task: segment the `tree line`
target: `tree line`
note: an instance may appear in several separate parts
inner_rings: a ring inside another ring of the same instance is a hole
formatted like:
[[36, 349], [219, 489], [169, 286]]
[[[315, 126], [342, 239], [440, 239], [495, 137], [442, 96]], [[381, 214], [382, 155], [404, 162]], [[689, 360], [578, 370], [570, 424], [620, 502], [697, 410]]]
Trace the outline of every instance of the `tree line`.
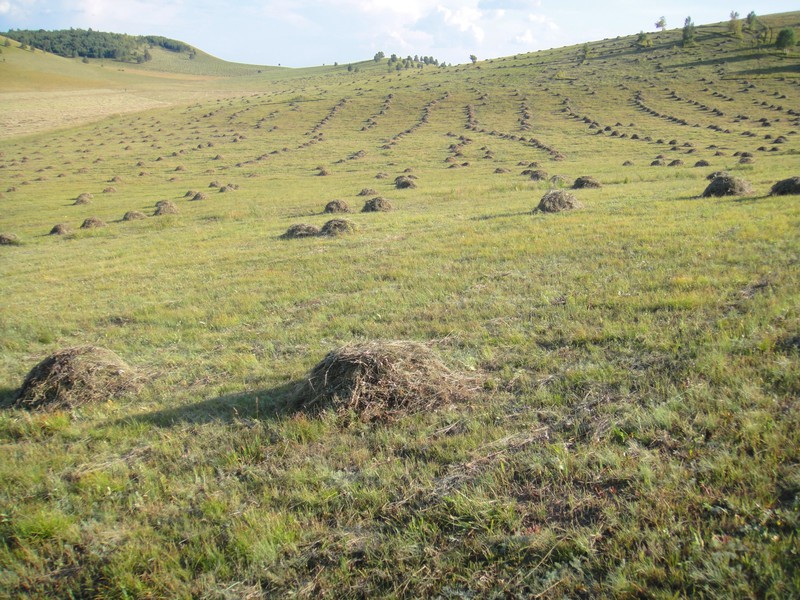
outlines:
[[2, 34], [20, 43], [23, 48], [28, 47], [38, 49], [68, 58], [93, 58], [108, 59], [126, 62], [145, 62], [151, 59], [149, 48], [160, 47], [173, 52], [187, 52], [194, 55], [195, 51], [189, 44], [161, 36], [141, 36], [95, 31], [90, 28], [88, 30], [76, 29], [48, 31], [44, 30], [27, 30], [13, 29]]

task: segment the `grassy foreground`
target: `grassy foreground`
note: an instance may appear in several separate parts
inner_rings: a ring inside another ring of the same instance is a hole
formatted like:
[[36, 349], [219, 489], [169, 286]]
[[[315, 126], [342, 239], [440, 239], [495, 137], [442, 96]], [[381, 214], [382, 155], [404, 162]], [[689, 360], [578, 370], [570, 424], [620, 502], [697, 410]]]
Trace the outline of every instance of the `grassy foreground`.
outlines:
[[[679, 48], [680, 31], [655, 34], [652, 49], [633, 48], [633, 37], [550, 51], [458, 67], [389, 74], [380, 64], [357, 74], [328, 70], [302, 77], [218, 80], [207, 96], [72, 128], [0, 141], [1, 231], [18, 235], [19, 245], [0, 246], [0, 391], [7, 406], [31, 366], [58, 348], [92, 343], [113, 350], [149, 378], [142, 392], [65, 411], [31, 412], [6, 407], [0, 414], [0, 596], [65, 598], [476, 597], [791, 597], [800, 595], [800, 268], [800, 196], [768, 196], [772, 183], [798, 173], [800, 85], [796, 55], [757, 50], [719, 26], [700, 27], [696, 46]], [[384, 423], [364, 422], [353, 414], [310, 415], [289, 408], [290, 393], [329, 350], [351, 341], [380, 339], [421, 341], [478, 388], [469, 400]], [[349, 203], [356, 232], [335, 238], [280, 239], [291, 224], [327, 222], [321, 209], [333, 198]], [[584, 208], [554, 215], [530, 214], [544, 192], [586, 175], [597, 177], [603, 187], [574, 191]], [[744, 197], [700, 198], [710, 172], [725, 169], [751, 183], [755, 192]], [[388, 197], [391, 212], [359, 213], [365, 199]], [[151, 217], [159, 200], [172, 200], [179, 214]], [[800, 13], [764, 18], [777, 26], [800, 25]], [[417, 188], [396, 190], [393, 180], [411, 169]], [[100, 217], [107, 227], [79, 229], [87, 217]], [[528, 168], [547, 171], [543, 182], [519, 174]], [[65, 236], [47, 235], [57, 222], [73, 229]], [[132, 209], [149, 215], [140, 221], [121, 221]], [[172, 79], [161, 88], [165, 98], [176, 92]], [[81, 193], [92, 193], [90, 204], [73, 204]]]

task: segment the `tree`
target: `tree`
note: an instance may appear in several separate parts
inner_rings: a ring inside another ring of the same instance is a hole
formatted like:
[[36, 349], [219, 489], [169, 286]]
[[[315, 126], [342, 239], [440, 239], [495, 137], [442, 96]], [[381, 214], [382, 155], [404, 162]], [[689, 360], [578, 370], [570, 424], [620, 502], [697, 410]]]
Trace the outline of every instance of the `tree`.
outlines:
[[651, 47], [653, 43], [651, 38], [649, 34], [641, 30], [637, 37], [637, 45], [642, 48], [647, 48]]
[[374, 62], [378, 63], [379, 62], [385, 57], [384, 51], [380, 51], [375, 54], [373, 58]]
[[695, 37], [695, 26], [690, 16], [686, 18], [683, 29], [682, 40], [684, 45], [690, 44], [694, 41]]
[[786, 51], [796, 45], [796, 35], [794, 29], [790, 28], [784, 28], [779, 31], [775, 44], [777, 49]]
[[742, 37], [742, 23], [739, 17], [739, 13], [735, 11], [731, 11], [730, 16], [730, 20], [728, 26], [729, 30], [735, 37], [740, 38]]
[[655, 26], [657, 29], [661, 29], [662, 33], [665, 29], [667, 24], [664, 16], [662, 16], [656, 21]]
[[476, 55], [472, 54], [469, 57], [472, 64], [475, 64], [477, 61], [478, 60]]
[[755, 25], [758, 19], [756, 14], [754, 10], [747, 14], [746, 20], [748, 28], [748, 29], [752, 29]]

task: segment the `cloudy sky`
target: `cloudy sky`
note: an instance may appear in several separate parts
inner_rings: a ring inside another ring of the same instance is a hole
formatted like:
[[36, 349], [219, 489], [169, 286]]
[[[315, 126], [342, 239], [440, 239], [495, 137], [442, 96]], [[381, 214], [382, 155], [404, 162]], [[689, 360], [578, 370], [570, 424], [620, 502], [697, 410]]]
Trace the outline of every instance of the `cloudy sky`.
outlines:
[[483, 59], [654, 30], [654, 22], [663, 14], [669, 28], [680, 27], [688, 15], [698, 24], [727, 20], [732, 9], [744, 15], [753, 10], [760, 14], [798, 10], [797, 0], [750, 0], [750, 5], [737, 5], [738, 0], [673, 0], [658, 2], [643, 0], [609, 0], [590, 2], [583, 0], [239, 0], [233, 3], [216, 0], [0, 0], [0, 28], [41, 29], [84, 28], [133, 34], [155, 34], [182, 40], [218, 57], [232, 61], [294, 67], [353, 62], [370, 58], [380, 49], [387, 54], [431, 56], [449, 63], [466, 63], [471, 53]]

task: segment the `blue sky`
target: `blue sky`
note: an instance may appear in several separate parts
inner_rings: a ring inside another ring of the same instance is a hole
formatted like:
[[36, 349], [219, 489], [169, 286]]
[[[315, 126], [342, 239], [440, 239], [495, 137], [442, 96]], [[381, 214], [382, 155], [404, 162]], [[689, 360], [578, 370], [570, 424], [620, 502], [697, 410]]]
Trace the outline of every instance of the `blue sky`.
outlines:
[[431, 56], [449, 63], [467, 63], [470, 53], [484, 59], [653, 30], [655, 21], [665, 15], [668, 28], [681, 27], [688, 15], [698, 24], [727, 20], [732, 9], [744, 16], [753, 9], [758, 15], [799, 9], [796, 0], [761, 0], [740, 5], [739, 0], [673, 0], [658, 2], [627, 0], [609, 0], [593, 2], [570, 0], [241, 0], [231, 3], [209, 0], [0, 0], [0, 31], [11, 28], [38, 29], [87, 28], [133, 34], [155, 34], [179, 39], [221, 58], [241, 62], [298, 67], [365, 60], [381, 49], [387, 54]]

